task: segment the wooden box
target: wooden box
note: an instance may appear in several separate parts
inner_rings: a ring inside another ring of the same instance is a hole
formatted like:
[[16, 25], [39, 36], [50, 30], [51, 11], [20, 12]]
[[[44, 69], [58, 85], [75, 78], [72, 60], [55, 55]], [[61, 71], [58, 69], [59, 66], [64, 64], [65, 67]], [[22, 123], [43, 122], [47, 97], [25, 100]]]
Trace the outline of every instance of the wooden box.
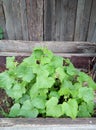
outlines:
[[[1, 40], [0, 43], [0, 72], [1, 72], [5, 69], [6, 59], [7, 56], [16, 56], [16, 57], [18, 61], [22, 61], [23, 58], [30, 55], [31, 54], [34, 47], [39, 46], [48, 47], [48, 49], [52, 50], [56, 55], [60, 55], [61, 56], [70, 58], [72, 62], [77, 68], [82, 69], [85, 71], [87, 70], [87, 71], [92, 69], [94, 64], [96, 63], [96, 43], [82, 42], [52, 42], [54, 41], [48, 42], [42, 42], [24, 41], [19, 41], [5, 40]], [[33, 119], [27, 118], [0, 118], [0, 130], [23, 130], [21, 129], [28, 130], [26, 129], [31, 130], [59, 130], [57, 129], [64, 130], [96, 130], [96, 119], [95, 117], [93, 118], [78, 118], [74, 120], [73, 120], [69, 118], [57, 118], [59, 119], [53, 118], [37, 118]]]

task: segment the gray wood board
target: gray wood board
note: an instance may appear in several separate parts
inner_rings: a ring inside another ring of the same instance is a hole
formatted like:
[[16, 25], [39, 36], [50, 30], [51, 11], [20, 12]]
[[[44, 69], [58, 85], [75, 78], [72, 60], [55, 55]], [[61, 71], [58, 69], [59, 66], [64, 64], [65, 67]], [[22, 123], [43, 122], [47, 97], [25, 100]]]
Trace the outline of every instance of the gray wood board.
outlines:
[[6, 22], [6, 28], [8, 36], [8, 39], [13, 40], [15, 40], [16, 39], [15, 34], [14, 24], [13, 20], [13, 16], [12, 5], [12, 1], [10, 0], [3, 0], [3, 4], [5, 16]]
[[49, 47], [47, 48], [51, 50], [55, 53], [62, 53], [60, 54], [67, 53], [90, 53], [88, 54], [92, 53], [95, 54], [96, 52], [96, 45], [95, 43], [83, 42], [56, 42], [58, 41], [54, 42], [50, 41], [49, 42], [45, 41], [45, 42], [40, 41], [42, 42], [38, 41], [39, 42], [33, 41], [20, 41], [16, 40], [18, 41], [10, 40], [0, 40], [0, 54], [5, 53], [5, 54], [10, 52], [12, 55], [12, 53], [23, 54], [25, 53], [28, 54], [26, 53], [31, 54], [33, 49], [33, 48], [38, 46], [38, 47], [42, 46], [45, 47]]
[[3, 5], [1, 1], [0, 2], [0, 26], [3, 30], [3, 33], [4, 37], [2, 38], [7, 39], [8, 38], [6, 28], [5, 18], [3, 10]]
[[31, 130], [31, 129], [36, 130], [54, 130], [52, 129], [56, 130], [60, 129], [61, 130], [78, 130], [76, 129], [81, 130], [96, 130], [96, 119], [94, 118], [78, 118], [74, 120], [73, 120], [69, 118], [57, 118], [59, 119], [53, 118], [36, 118], [32, 119], [28, 118], [13, 118], [15, 119], [11, 118], [10, 119], [6, 118], [1, 118], [0, 121], [0, 130], [23, 130], [21, 129], [28, 130], [26, 129]]
[[88, 35], [87, 41], [89, 41], [96, 42], [96, 37], [95, 39], [96, 33], [96, 0], [93, 0], [92, 8], [91, 13], [90, 22], [89, 26]]
[[20, 5], [20, 0], [11, 0], [12, 4], [12, 7], [9, 8], [12, 8], [13, 17], [13, 21], [14, 25], [15, 33], [16, 40], [20, 40], [23, 39], [22, 32], [22, 27], [21, 18]]
[[44, 32], [44, 40], [46, 41], [55, 40], [54, 36], [55, 34], [55, 0], [44, 0], [44, 15], [43, 13], [44, 17], [44, 30], [43, 28]]
[[55, 15], [56, 19], [55, 23], [56, 25], [56, 32], [53, 33], [57, 33], [55, 34], [56, 38], [55, 37], [56, 41], [60, 41], [60, 35], [61, 25], [62, 27], [61, 22], [61, 0], [57, 1], [59, 0], [56, 0], [55, 6], [57, 7], [55, 7], [56, 11], [55, 9], [56, 13], [56, 17]]
[[77, 1], [78, 0], [70, 0], [72, 1], [68, 0], [62, 0], [61, 3], [61, 19], [59, 19], [61, 22], [60, 26], [61, 25], [60, 29], [61, 27], [60, 34], [60, 41], [64, 40], [65, 41], [73, 41], [74, 35], [75, 21], [76, 15]]
[[75, 35], [74, 40], [81, 41], [85, 41], [87, 39], [88, 31], [89, 23], [90, 19], [90, 15], [92, 3], [92, 0], [79, 0], [78, 2], [77, 11], [76, 24], [75, 31]]
[[22, 30], [23, 40], [29, 40], [28, 35], [28, 27], [27, 18], [26, 5], [26, 1], [24, 0], [20, 0], [20, 8], [21, 16], [21, 20]]
[[29, 40], [36, 41], [42, 41], [43, 39], [43, 0], [26, 0], [27, 10], [28, 25], [29, 36]]

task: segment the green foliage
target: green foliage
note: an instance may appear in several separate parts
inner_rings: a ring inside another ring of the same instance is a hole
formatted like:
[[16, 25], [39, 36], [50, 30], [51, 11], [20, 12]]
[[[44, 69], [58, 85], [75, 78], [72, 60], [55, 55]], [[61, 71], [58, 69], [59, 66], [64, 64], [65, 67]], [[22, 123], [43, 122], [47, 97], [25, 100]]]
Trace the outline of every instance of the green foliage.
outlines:
[[0, 40], [3, 39], [3, 30], [0, 26]]
[[[12, 98], [14, 102], [13, 106], [10, 108], [10, 112], [4, 114], [8, 117], [29, 117], [34, 118], [39, 116], [46, 117], [70, 117], [74, 119], [74, 118], [79, 117], [89, 117], [93, 115], [94, 105], [94, 90], [96, 90], [96, 83], [86, 74], [76, 69], [70, 61], [69, 59], [63, 59], [62, 57], [56, 56], [49, 50], [45, 48], [35, 48], [31, 56], [27, 58], [24, 59], [22, 63], [20, 63], [20, 64], [15, 61], [15, 57], [7, 57], [7, 60], [6, 64], [7, 70], [4, 72], [0, 73], [0, 87], [4, 89], [8, 95], [8, 96]], [[86, 82], [86, 87], [85, 85]]]

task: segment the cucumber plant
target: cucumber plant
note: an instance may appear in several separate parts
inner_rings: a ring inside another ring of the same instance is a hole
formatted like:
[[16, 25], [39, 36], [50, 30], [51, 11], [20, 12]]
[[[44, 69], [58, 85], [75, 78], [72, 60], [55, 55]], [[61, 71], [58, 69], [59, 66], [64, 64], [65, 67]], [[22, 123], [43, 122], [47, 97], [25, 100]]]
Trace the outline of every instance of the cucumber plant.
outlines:
[[96, 90], [96, 84], [92, 79], [91, 77], [77, 69], [74, 66], [69, 59], [63, 58], [59, 56], [55, 56], [51, 51], [46, 48], [40, 47], [36, 48], [35, 48], [31, 56], [24, 59], [22, 63], [19, 63], [15, 61], [15, 57], [7, 57], [6, 66], [7, 70], [3, 71], [5, 72], [0, 73], [0, 88], [4, 89], [5, 90], [7, 95], [12, 98], [13, 102], [14, 102], [8, 113], [3, 112], [6, 117], [29, 117], [33, 118], [38, 117], [70, 117], [73, 119], [77, 117], [90, 117], [93, 115], [94, 111], [94, 90]]

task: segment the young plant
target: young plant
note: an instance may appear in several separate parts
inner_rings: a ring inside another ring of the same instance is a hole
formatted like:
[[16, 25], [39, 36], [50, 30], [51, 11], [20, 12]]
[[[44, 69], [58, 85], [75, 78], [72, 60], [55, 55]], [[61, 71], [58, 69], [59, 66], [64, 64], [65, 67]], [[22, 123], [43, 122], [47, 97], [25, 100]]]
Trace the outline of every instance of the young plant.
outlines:
[[24, 59], [22, 63], [20, 63], [20, 64], [15, 61], [15, 57], [7, 57], [6, 68], [8, 69], [0, 74], [0, 87], [5, 90], [7, 95], [12, 98], [13, 102], [13, 106], [10, 109], [9, 113], [4, 114], [8, 117], [29, 117], [33, 118], [38, 117], [70, 117], [74, 119], [74, 118], [79, 117], [90, 117], [93, 115], [94, 111], [94, 90], [96, 90], [96, 83], [92, 80], [93, 79], [83, 72], [81, 72], [73, 66], [69, 59], [65, 59], [59, 56], [55, 56], [51, 51], [45, 48], [39, 47], [41, 48], [35, 48], [31, 56], [27, 58]]

